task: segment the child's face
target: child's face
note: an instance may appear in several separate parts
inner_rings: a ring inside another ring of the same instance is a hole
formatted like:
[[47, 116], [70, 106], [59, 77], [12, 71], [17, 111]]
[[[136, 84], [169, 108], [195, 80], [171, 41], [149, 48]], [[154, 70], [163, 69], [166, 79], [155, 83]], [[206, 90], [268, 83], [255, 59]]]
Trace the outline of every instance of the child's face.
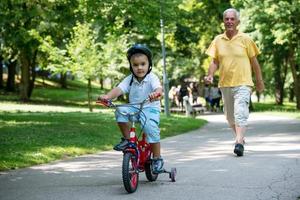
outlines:
[[130, 58], [130, 62], [134, 73], [137, 77], [139, 81], [142, 80], [147, 73], [149, 68], [149, 62], [147, 56], [143, 54], [135, 54]]

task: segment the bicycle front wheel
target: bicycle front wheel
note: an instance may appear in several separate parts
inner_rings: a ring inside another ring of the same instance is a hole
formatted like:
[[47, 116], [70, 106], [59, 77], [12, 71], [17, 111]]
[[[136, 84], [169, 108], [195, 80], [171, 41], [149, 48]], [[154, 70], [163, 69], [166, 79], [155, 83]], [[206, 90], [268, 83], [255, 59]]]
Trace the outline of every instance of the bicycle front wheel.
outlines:
[[123, 183], [125, 188], [128, 193], [132, 193], [136, 191], [137, 187], [138, 187], [139, 175], [137, 167], [137, 160], [135, 156], [130, 152], [126, 152], [125, 154], [124, 152], [123, 158], [122, 173]]

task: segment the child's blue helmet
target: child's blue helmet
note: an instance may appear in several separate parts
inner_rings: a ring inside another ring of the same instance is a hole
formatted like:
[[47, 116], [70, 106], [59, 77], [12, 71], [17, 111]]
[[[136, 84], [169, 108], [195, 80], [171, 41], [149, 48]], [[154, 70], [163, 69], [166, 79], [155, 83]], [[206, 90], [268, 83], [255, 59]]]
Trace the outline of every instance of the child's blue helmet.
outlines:
[[133, 74], [134, 75], [130, 61], [130, 60], [132, 56], [133, 55], [137, 53], [140, 53], [146, 55], [148, 59], [149, 63], [149, 68], [147, 74], [149, 74], [151, 72], [152, 68], [152, 53], [150, 49], [145, 45], [141, 44], [136, 44], [134, 45], [128, 49], [127, 54], [127, 58], [129, 62], [130, 68], [130, 70]]

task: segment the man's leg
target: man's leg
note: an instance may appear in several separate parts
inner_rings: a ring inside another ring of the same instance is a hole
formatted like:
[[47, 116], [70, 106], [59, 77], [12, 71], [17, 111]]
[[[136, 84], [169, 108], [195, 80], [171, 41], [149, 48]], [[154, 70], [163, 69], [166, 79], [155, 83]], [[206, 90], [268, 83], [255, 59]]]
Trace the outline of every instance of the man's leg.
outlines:
[[241, 127], [237, 126], [235, 127], [236, 133], [235, 131], [236, 137], [236, 143], [244, 144], [244, 134], [246, 131], [246, 127]]
[[236, 140], [236, 144], [234, 149], [234, 153], [238, 156], [243, 156], [244, 150], [244, 135], [246, 130], [247, 122], [249, 115], [249, 103], [251, 91], [251, 88], [246, 86], [241, 86], [233, 88], [234, 98], [234, 116], [235, 122]]
[[236, 129], [234, 117], [234, 100], [233, 95], [232, 88], [228, 87], [224, 88], [221, 88], [223, 103], [224, 113], [226, 117], [228, 123], [231, 128], [232, 128], [235, 139], [236, 137]]
[[233, 88], [221, 88], [223, 101], [224, 105], [224, 110], [229, 126], [232, 128], [236, 142], [235, 148], [234, 149], [234, 153], [238, 155], [238, 156], [242, 156], [243, 154], [244, 149], [243, 144], [240, 144], [239, 141], [242, 140], [243, 142], [243, 136], [244, 130], [240, 129], [240, 127], [236, 126], [235, 117], [235, 104], [236, 102], [234, 98], [234, 93]]
[[241, 86], [233, 89], [234, 95], [234, 110], [235, 128], [236, 138], [236, 142], [242, 144], [244, 143], [244, 135], [246, 131], [247, 122], [249, 115], [249, 102], [250, 98], [251, 90], [249, 87], [245, 86]]

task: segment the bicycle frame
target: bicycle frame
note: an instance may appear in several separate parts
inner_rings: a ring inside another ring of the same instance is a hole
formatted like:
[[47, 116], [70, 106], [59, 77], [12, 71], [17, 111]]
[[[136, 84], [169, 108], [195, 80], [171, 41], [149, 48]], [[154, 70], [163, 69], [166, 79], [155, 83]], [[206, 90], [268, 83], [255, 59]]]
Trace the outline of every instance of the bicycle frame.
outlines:
[[111, 108], [118, 109], [118, 107], [124, 107], [128, 106], [129, 107], [135, 105], [140, 105], [140, 107], [139, 111], [133, 114], [125, 113], [121, 113], [121, 114], [129, 116], [129, 120], [131, 124], [130, 131], [130, 137], [129, 142], [130, 142], [128, 146], [124, 151], [125, 152], [129, 152], [133, 153], [137, 155], [138, 162], [139, 164], [139, 168], [143, 170], [143, 166], [151, 154], [151, 148], [150, 144], [146, 142], [146, 136], [144, 132], [142, 134], [142, 138], [140, 141], [138, 137], [137, 138], [136, 132], [135, 121], [133, 120], [133, 116], [139, 114], [141, 111], [145, 103], [149, 102], [150, 98], [146, 98], [143, 102], [134, 104], [125, 104], [117, 105], [112, 103], [112, 101], [108, 100], [103, 100], [95, 102], [102, 105], [106, 107]]
[[[151, 148], [150, 144], [146, 142], [146, 137], [145, 133], [142, 133], [142, 139], [140, 140], [138, 140], [138, 138], [135, 134], [134, 137], [130, 138], [130, 142], [128, 146], [123, 152], [123, 153], [130, 152], [135, 155], [136, 155], [137, 168], [139, 172], [141, 172], [145, 171], [145, 166], [146, 162], [150, 160], [152, 152], [151, 153]], [[132, 127], [130, 131], [131, 134], [135, 133], [135, 127]]]
[[140, 104], [140, 107], [139, 112], [133, 114], [123, 113], [123, 115], [129, 115], [129, 121], [131, 122], [131, 126], [129, 134], [130, 136], [129, 143], [128, 147], [124, 150], [123, 149], [123, 153], [129, 152], [136, 156], [136, 160], [137, 166], [136, 166], [139, 172], [143, 172], [145, 170], [145, 166], [146, 162], [150, 160], [152, 152], [151, 151], [151, 146], [146, 140], [146, 135], [143, 131], [142, 135], [142, 139], [139, 140], [139, 139], [136, 134], [135, 120], [134, 122], [133, 117], [135, 115], [136, 115], [141, 112], [142, 106], [150, 100], [148, 99], [147, 99], [142, 102], [137, 104], [130, 104], [116, 105], [114, 104], [110, 101], [102, 101], [96, 102], [108, 107], [113, 108], [117, 109], [117, 108], [122, 106], [126, 106], [130, 107], [131, 106]]

